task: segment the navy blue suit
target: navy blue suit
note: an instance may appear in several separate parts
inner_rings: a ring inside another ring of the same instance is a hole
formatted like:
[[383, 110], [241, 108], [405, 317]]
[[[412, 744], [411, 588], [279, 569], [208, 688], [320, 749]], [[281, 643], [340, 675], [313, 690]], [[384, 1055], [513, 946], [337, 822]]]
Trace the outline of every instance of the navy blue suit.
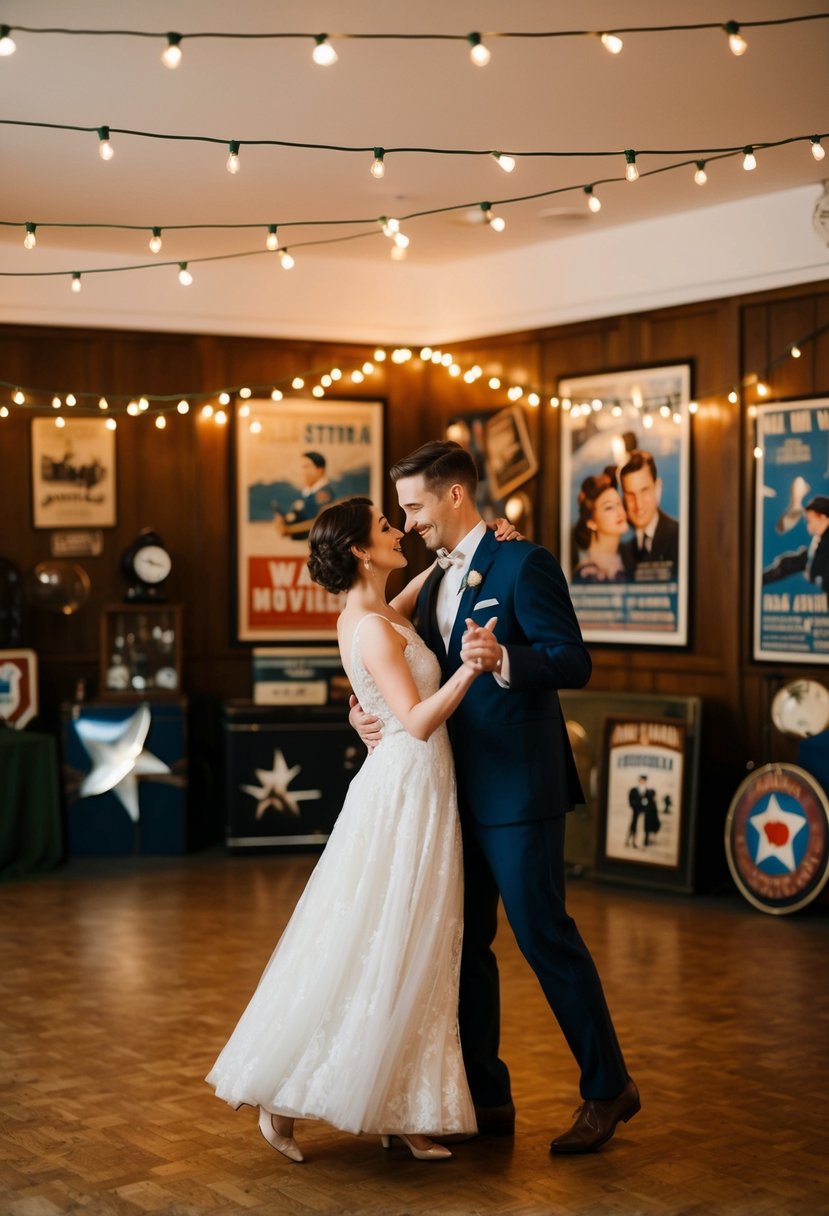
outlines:
[[447, 654], [435, 620], [435, 601], [443, 571], [437, 566], [421, 589], [416, 616], [417, 629], [441, 662], [444, 680], [460, 665], [460, 649], [467, 616], [482, 625], [497, 615], [496, 637], [506, 647], [509, 661], [509, 688], [501, 687], [490, 673], [478, 678], [448, 722], [456, 766], [460, 814], [464, 837], [465, 915], [459, 1018], [466, 1070], [476, 1106], [497, 1106], [510, 1101], [509, 1074], [499, 1057], [499, 988], [497, 964], [491, 947], [496, 931], [499, 893], [518, 944], [535, 973], [581, 1069], [582, 1098], [614, 1099], [627, 1084], [627, 1073], [593, 961], [564, 905], [564, 816], [583, 797], [556, 690], [584, 686], [592, 670], [561, 569], [549, 551], [527, 542], [498, 543], [488, 530], [467, 568], [481, 576], [479, 583], [462, 591]]

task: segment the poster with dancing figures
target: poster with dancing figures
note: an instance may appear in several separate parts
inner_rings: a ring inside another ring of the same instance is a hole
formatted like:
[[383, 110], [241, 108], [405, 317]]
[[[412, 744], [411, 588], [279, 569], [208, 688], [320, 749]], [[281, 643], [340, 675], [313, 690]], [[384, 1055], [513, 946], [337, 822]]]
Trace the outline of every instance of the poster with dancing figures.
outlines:
[[383, 497], [383, 415], [381, 402], [307, 399], [274, 402], [269, 399], [250, 399], [244, 414], [238, 406], [235, 417], [237, 624], [238, 640], [259, 642], [334, 638], [342, 598], [328, 593], [312, 581], [307, 568], [308, 536], [316, 515], [335, 500], [362, 494], [381, 504]]
[[688, 551], [690, 419], [690, 366], [686, 364], [567, 378], [558, 385], [562, 422], [561, 559], [585, 641], [668, 646], [686, 646], [688, 638], [689, 563]]
[[105, 418], [65, 418], [61, 415], [56, 418], [33, 418], [32, 423], [32, 490], [33, 522], [35, 528], [110, 527], [116, 524], [115, 432], [107, 427]]
[[756, 465], [754, 599], [754, 657], [764, 661], [829, 663], [829, 397], [759, 407], [756, 424]]
[[654, 876], [671, 872], [670, 886], [690, 883], [688, 860], [685, 790], [687, 734], [685, 722], [677, 719], [644, 717], [611, 717], [606, 720], [602, 799], [597, 872], [636, 881], [653, 882]]

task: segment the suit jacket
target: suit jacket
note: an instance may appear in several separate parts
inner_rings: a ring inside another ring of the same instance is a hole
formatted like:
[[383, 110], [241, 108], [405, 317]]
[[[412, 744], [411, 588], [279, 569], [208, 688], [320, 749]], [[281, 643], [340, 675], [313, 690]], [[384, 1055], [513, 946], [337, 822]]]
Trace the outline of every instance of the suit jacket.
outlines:
[[823, 533], [810, 564], [809, 559], [809, 546], [803, 546], [795, 551], [790, 551], [779, 555], [772, 564], [763, 571], [762, 581], [765, 586], [796, 573], [802, 573], [814, 584], [825, 591], [829, 591], [829, 529]]
[[632, 573], [636, 565], [646, 562], [670, 562], [673, 567], [672, 576], [676, 575], [678, 560], [679, 536], [679, 525], [677, 520], [659, 510], [657, 523], [650, 552], [646, 555], [640, 555], [637, 550], [636, 537], [621, 543], [620, 550], [625, 569]]
[[564, 577], [555, 558], [547, 550], [525, 541], [499, 543], [488, 530], [474, 554], [468, 570], [481, 574], [480, 584], [462, 591], [447, 654], [435, 621], [435, 600], [443, 571], [436, 567], [419, 595], [416, 623], [421, 635], [439, 659], [445, 681], [460, 664], [460, 649], [467, 616], [482, 625], [496, 615], [495, 635], [508, 651], [510, 686], [503, 689], [488, 672], [477, 679], [448, 722], [454, 753], [461, 812], [491, 826], [559, 816], [584, 800], [556, 690], [584, 686], [591, 674], [591, 661], [582, 639]]

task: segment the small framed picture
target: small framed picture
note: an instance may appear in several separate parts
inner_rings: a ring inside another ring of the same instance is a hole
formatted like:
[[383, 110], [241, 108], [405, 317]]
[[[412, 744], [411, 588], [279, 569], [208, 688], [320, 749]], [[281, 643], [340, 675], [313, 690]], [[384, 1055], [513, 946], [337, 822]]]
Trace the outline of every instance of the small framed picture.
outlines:
[[516, 405], [498, 411], [485, 421], [484, 440], [490, 492], [495, 499], [503, 499], [515, 489], [534, 476], [538, 468], [538, 461], [530, 439], [525, 417], [520, 406]]
[[[115, 433], [106, 427], [106, 420], [102, 418], [61, 418], [36, 418], [32, 420], [32, 492], [33, 522], [36, 529], [113, 527], [116, 520]], [[65, 424], [61, 427], [56, 426], [57, 420]]]
[[688, 741], [686, 723], [680, 719], [644, 716], [609, 716], [605, 722], [601, 796], [596, 867], [597, 876], [634, 884], [691, 892], [693, 888], [694, 840], [694, 802], [689, 785]]

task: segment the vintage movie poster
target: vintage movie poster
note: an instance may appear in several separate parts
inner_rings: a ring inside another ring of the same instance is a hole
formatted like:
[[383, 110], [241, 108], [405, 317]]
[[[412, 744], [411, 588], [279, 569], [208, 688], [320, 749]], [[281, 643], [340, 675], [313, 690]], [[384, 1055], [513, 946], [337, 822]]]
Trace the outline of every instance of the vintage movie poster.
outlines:
[[829, 398], [760, 407], [757, 418], [754, 589], [754, 658], [775, 661], [829, 663]]
[[638, 865], [678, 868], [680, 864], [685, 809], [683, 797], [686, 742], [686, 724], [675, 719], [611, 718], [606, 722], [605, 797], [603, 812], [603, 859], [627, 862]]
[[572, 378], [559, 383], [562, 422], [561, 563], [570, 584], [571, 597], [586, 641], [681, 646], [688, 644], [689, 560], [690, 369], [688, 364]]
[[314, 583], [307, 569], [308, 537], [312, 523], [322, 509], [339, 499], [362, 494], [381, 504], [383, 479], [382, 403], [307, 399], [275, 402], [251, 399], [246, 417], [236, 412], [237, 614], [239, 640], [263, 642], [296, 639], [310, 640], [335, 637], [341, 597], [333, 596]]
[[62, 428], [57, 426], [55, 417], [32, 419], [32, 486], [33, 520], [35, 528], [102, 527], [114, 526], [116, 522], [115, 432], [107, 428], [104, 418], [64, 418]]

